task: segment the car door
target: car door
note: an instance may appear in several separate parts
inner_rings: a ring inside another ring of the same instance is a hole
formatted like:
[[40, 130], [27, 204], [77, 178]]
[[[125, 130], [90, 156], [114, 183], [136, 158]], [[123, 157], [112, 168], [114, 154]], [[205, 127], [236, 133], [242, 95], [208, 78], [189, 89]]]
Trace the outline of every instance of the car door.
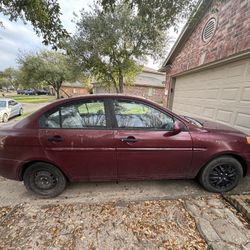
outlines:
[[183, 130], [177, 134], [173, 134], [173, 129], [175, 120], [171, 115], [145, 103], [137, 101], [125, 100], [118, 99], [113, 101], [113, 111], [117, 128], [115, 131], [114, 137], [116, 141], [117, 153], [118, 169], [117, 171], [118, 179], [152, 179], [175, 178], [185, 177], [191, 162], [192, 156], [192, 142], [191, 137], [184, 124]]
[[15, 116], [16, 109], [15, 104], [16, 103], [12, 100], [9, 100], [8, 102], [8, 106], [10, 110], [10, 113], [9, 118], [13, 117], [14, 116]]
[[68, 105], [59, 107], [44, 115], [40, 120], [40, 139], [46, 154], [50, 161], [62, 168], [70, 176], [71, 180], [112, 180], [117, 178], [117, 169], [115, 151], [115, 145], [113, 136], [114, 132], [110, 127], [110, 123], [109, 114], [106, 101], [102, 100], [85, 100], [75, 102]]
[[12, 106], [13, 112], [13, 116], [15, 116], [19, 115], [20, 111], [20, 104], [13, 100], [12, 101]]

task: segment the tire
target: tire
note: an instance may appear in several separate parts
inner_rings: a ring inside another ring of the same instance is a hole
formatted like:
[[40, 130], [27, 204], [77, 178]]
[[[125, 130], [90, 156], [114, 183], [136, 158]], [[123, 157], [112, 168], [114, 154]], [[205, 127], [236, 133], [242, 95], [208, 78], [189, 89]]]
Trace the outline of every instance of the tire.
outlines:
[[24, 184], [27, 190], [34, 193], [40, 197], [43, 198], [50, 198], [55, 197], [62, 193], [66, 187], [67, 181], [63, 173], [57, 168], [47, 163], [38, 162], [33, 164], [26, 169], [24, 173], [23, 178]]
[[2, 118], [2, 120], [4, 123], [8, 122], [8, 114], [5, 113]]
[[208, 163], [201, 171], [199, 174], [199, 181], [203, 187], [207, 190], [211, 192], [215, 192], [222, 193], [227, 192], [231, 190], [237, 186], [240, 180], [243, 176], [243, 171], [242, 166], [239, 161], [232, 157], [228, 156], [223, 156], [218, 158], [217, 158]]
[[23, 113], [23, 108], [20, 108], [19, 113], [19, 115], [20, 117]]

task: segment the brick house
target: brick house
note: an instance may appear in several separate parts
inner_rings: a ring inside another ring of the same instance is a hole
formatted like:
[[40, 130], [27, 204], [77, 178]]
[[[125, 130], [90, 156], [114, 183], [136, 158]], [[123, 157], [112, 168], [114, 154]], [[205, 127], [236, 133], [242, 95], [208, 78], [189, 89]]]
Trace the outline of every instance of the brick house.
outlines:
[[161, 72], [166, 72], [166, 84], [164, 100], [164, 104], [175, 112], [195, 117], [199, 117], [217, 121], [233, 126], [249, 134], [250, 134], [250, 0], [230, 0], [220, 1], [204, 0], [199, 2], [191, 20], [188, 21], [161, 68]]
[[64, 83], [63, 83], [60, 89], [60, 96], [63, 97], [70, 97], [83, 95], [87, 95], [89, 92], [87, 88], [83, 86], [83, 84], [79, 82], [70, 83], [66, 82]]
[[[157, 71], [151, 68], [145, 67], [144, 67], [142, 72], [137, 75], [135, 79], [133, 84], [129, 86], [124, 85], [124, 92], [125, 94], [141, 96], [159, 103], [162, 103], [163, 98], [164, 94], [164, 89], [165, 87], [164, 82], [165, 78], [165, 74]], [[115, 92], [113, 88], [106, 88], [102, 86], [98, 83], [92, 83], [93, 85], [93, 93], [110, 93]]]

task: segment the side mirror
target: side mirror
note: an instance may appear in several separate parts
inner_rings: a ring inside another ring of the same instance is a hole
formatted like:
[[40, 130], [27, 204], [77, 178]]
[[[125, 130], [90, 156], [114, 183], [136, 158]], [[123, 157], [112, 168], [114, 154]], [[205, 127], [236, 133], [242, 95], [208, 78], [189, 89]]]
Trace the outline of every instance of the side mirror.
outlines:
[[183, 125], [179, 120], [175, 120], [173, 131], [173, 133], [174, 135], [179, 134], [182, 130]]
[[167, 137], [176, 135], [180, 133], [183, 129], [183, 125], [180, 121], [176, 120], [175, 121], [173, 127], [173, 129], [172, 130], [165, 133], [164, 136]]

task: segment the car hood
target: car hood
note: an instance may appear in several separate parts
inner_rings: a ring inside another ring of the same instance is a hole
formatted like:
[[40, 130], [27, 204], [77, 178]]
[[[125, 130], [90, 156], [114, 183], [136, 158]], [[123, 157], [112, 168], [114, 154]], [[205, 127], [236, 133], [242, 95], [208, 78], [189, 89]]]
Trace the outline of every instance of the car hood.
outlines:
[[225, 125], [221, 123], [207, 120], [198, 118], [191, 118], [190, 116], [190, 118], [195, 120], [202, 124], [202, 128], [208, 130], [206, 131], [215, 132], [225, 133], [236, 134], [243, 135], [245, 136], [246, 134], [234, 128], [227, 125]]

